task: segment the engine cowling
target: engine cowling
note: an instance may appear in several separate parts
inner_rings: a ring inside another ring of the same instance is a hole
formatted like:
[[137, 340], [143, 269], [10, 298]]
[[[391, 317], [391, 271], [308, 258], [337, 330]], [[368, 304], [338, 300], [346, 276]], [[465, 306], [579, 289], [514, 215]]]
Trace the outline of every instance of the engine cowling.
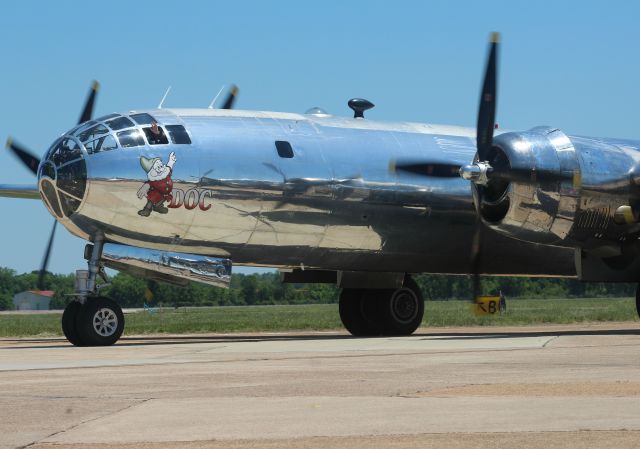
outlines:
[[502, 178], [490, 179], [486, 185], [477, 185], [475, 189], [483, 189], [482, 202], [480, 209], [482, 217], [486, 224], [498, 232], [520, 240], [545, 244], [561, 244], [568, 236], [572, 228], [579, 205], [579, 188], [574, 185], [575, 176], [580, 176], [580, 165], [576, 150], [571, 140], [560, 130], [548, 127], [537, 127], [525, 132], [508, 132], [495, 137], [488, 159], [489, 164], [496, 169], [513, 169], [530, 170], [531, 178], [535, 181], [537, 171], [559, 175], [555, 180], [545, 180], [523, 183]]

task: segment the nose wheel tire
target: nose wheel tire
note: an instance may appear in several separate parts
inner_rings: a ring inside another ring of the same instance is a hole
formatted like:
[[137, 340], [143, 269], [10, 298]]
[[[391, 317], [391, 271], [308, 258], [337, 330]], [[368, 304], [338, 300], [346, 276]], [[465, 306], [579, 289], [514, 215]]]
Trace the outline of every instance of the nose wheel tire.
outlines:
[[77, 346], [106, 346], [114, 344], [120, 337], [124, 329], [124, 316], [119, 305], [109, 298], [100, 297], [96, 298], [88, 298], [84, 305], [74, 301], [68, 305], [63, 316], [63, 331], [69, 342]]
[[80, 303], [76, 301], [71, 301], [66, 307], [63, 313], [62, 318], [62, 329], [65, 336], [69, 342], [76, 346], [80, 346], [81, 342], [80, 338], [76, 329], [76, 320], [79, 313], [82, 307]]

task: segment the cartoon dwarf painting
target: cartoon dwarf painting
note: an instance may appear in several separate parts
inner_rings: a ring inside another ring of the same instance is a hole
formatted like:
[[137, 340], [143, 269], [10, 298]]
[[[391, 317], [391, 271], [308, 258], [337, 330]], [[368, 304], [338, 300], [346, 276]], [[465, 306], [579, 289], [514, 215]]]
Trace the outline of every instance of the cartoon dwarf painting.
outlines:
[[144, 217], [148, 217], [152, 211], [162, 214], [168, 213], [168, 208], [164, 206], [165, 201], [171, 201], [172, 197], [173, 183], [171, 178], [176, 159], [175, 153], [171, 151], [168, 161], [165, 165], [159, 157], [149, 159], [143, 156], [140, 157], [140, 164], [147, 174], [148, 179], [137, 192], [138, 198], [142, 198], [146, 196], [147, 202], [143, 209], [139, 210], [138, 214]]

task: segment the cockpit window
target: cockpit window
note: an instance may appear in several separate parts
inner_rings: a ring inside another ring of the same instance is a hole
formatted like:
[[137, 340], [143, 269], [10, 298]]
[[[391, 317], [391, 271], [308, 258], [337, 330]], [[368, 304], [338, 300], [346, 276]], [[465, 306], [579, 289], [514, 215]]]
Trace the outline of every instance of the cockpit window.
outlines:
[[110, 135], [107, 135], [92, 141], [84, 144], [86, 149], [89, 154], [94, 154], [100, 152], [112, 150], [117, 148], [117, 144], [114, 138]]
[[82, 198], [84, 194], [86, 186], [86, 165], [84, 160], [78, 160], [59, 169], [58, 172], [57, 187], [78, 198]]
[[122, 148], [127, 148], [145, 145], [145, 142], [140, 131], [136, 129], [131, 130], [123, 131], [117, 133], [118, 139]]
[[93, 140], [96, 138], [109, 133], [108, 129], [104, 125], [98, 124], [80, 133], [78, 137], [83, 143], [89, 141]]
[[56, 172], [54, 166], [50, 161], [46, 161], [45, 163], [41, 165], [40, 172], [40, 177], [47, 177], [53, 180], [57, 179], [56, 178]]
[[167, 125], [166, 128], [170, 136], [171, 140], [173, 144], [192, 144], [191, 140], [184, 126], [180, 125]]
[[97, 123], [94, 120], [87, 122], [75, 128], [67, 134], [72, 134], [73, 132], [73, 135], [77, 136], [82, 132], [94, 125]]
[[129, 119], [125, 117], [119, 117], [109, 121], [106, 123], [108, 127], [115, 131], [134, 126], [134, 123]]
[[147, 139], [150, 145], [168, 144], [168, 140], [162, 128], [156, 125], [149, 127], [143, 128]]
[[131, 117], [137, 124], [142, 125], [150, 125], [154, 122], [156, 122], [156, 120], [150, 115], [146, 113], [138, 113], [140, 114], [135, 114], [131, 115]]
[[77, 159], [81, 157], [81, 150], [77, 143], [73, 139], [68, 138], [61, 140], [52, 153], [51, 159], [57, 167], [59, 166], [73, 160]]
[[116, 113], [112, 113], [95, 119], [95, 121], [105, 121], [119, 116], [120, 115]]

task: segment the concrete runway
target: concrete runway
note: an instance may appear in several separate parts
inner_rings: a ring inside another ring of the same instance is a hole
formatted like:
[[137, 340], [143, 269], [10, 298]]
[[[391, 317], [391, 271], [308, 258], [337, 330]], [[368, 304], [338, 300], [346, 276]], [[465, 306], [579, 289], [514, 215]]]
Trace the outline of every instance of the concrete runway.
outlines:
[[117, 346], [103, 348], [75, 348], [60, 339], [0, 339], [0, 448], [174, 448], [488, 448], [640, 448], [640, 323], [632, 322], [615, 324], [505, 328], [421, 329], [412, 337], [356, 339], [337, 333], [124, 337]]

